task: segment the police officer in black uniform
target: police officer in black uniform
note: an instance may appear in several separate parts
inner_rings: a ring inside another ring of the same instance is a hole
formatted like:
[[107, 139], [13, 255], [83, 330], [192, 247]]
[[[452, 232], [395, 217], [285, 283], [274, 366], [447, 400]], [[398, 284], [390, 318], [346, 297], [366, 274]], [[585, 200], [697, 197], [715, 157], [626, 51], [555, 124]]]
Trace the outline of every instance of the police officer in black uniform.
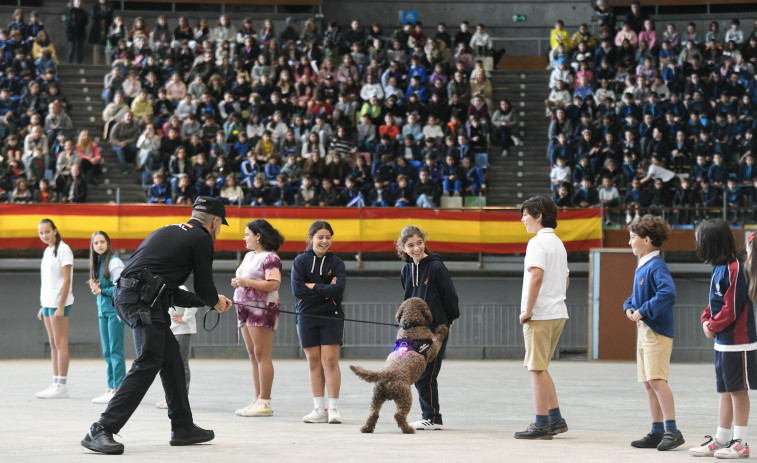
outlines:
[[[134, 253], [123, 271], [114, 291], [114, 305], [118, 314], [133, 330], [137, 358], [100, 419], [93, 424], [81, 444], [91, 450], [108, 454], [122, 454], [125, 446], [114, 440], [112, 434], [119, 432], [139, 405], [157, 374], [160, 373], [172, 429], [170, 445], [188, 445], [211, 441], [214, 437], [213, 431], [200, 428], [194, 424], [188, 398], [183, 364], [178, 344], [170, 329], [170, 320], [167, 310], [172, 305], [188, 307], [208, 305], [219, 312], [227, 311], [233, 303], [227, 298], [218, 294], [212, 279], [213, 241], [219, 234], [221, 225], [227, 225], [224, 205], [214, 197], [201, 196], [194, 202], [192, 217], [188, 222], [166, 226], [151, 233]], [[196, 294], [178, 288], [194, 272], [194, 287]]]

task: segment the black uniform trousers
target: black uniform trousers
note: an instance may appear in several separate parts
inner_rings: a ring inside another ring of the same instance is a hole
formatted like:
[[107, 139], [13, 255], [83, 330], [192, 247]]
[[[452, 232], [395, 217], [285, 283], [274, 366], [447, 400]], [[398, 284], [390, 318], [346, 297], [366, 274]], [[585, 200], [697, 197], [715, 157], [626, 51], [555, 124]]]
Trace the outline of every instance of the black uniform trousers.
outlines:
[[436, 424], [443, 424], [439, 406], [438, 387], [437, 379], [446, 349], [447, 341], [450, 336], [446, 336], [434, 361], [428, 363], [424, 372], [415, 384], [418, 393], [422, 414], [422, 418], [430, 421]]
[[129, 371], [99, 421], [109, 432], [118, 433], [138, 407], [159, 372], [168, 408], [168, 415], [173, 430], [189, 426], [193, 423], [186, 384], [184, 366], [180, 351], [179, 345], [170, 329], [170, 324], [166, 313], [166, 322], [159, 324], [140, 324], [133, 328], [134, 339], [137, 357]]

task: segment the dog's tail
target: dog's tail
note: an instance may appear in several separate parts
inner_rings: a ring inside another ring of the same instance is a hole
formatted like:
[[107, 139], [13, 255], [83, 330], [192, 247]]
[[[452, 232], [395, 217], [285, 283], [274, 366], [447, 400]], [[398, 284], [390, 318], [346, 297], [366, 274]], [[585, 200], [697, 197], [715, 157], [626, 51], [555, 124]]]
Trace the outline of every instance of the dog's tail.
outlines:
[[383, 380], [385, 375], [382, 371], [371, 371], [355, 365], [350, 365], [350, 369], [360, 378], [369, 383], [373, 383]]

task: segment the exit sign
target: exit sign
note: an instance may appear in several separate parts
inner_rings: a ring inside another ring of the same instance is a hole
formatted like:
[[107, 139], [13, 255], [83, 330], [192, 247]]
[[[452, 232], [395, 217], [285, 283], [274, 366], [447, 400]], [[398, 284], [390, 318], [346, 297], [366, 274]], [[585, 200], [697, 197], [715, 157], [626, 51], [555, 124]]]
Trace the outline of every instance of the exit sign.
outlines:
[[522, 14], [512, 15], [512, 22], [517, 23], [523, 23], [527, 22], [527, 16]]

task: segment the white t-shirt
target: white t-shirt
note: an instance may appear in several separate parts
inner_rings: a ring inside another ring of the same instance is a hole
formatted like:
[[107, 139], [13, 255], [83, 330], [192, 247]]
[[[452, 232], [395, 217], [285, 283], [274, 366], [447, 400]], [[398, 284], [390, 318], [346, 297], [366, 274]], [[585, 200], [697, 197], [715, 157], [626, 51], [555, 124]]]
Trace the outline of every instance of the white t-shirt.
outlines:
[[524, 274], [521, 307], [521, 311], [525, 312], [531, 275], [530, 268], [535, 267], [541, 268], [544, 272], [542, 284], [533, 311], [532, 320], [545, 320], [565, 318], [569, 318], [565, 302], [566, 298], [566, 286], [569, 273], [567, 262], [567, 254], [563, 243], [556, 235], [553, 228], [543, 228], [528, 242], [524, 263]]
[[63, 285], [63, 277], [62, 268], [65, 266], [71, 266], [71, 276], [68, 294], [65, 304], [67, 306], [73, 304], [74, 298], [72, 290], [73, 276], [73, 254], [70, 248], [65, 242], [60, 241], [56, 257], [53, 253], [55, 247], [47, 247], [44, 252], [41, 264], [41, 276], [40, 303], [42, 307], [51, 308], [57, 308], [60, 301], [60, 296]]

